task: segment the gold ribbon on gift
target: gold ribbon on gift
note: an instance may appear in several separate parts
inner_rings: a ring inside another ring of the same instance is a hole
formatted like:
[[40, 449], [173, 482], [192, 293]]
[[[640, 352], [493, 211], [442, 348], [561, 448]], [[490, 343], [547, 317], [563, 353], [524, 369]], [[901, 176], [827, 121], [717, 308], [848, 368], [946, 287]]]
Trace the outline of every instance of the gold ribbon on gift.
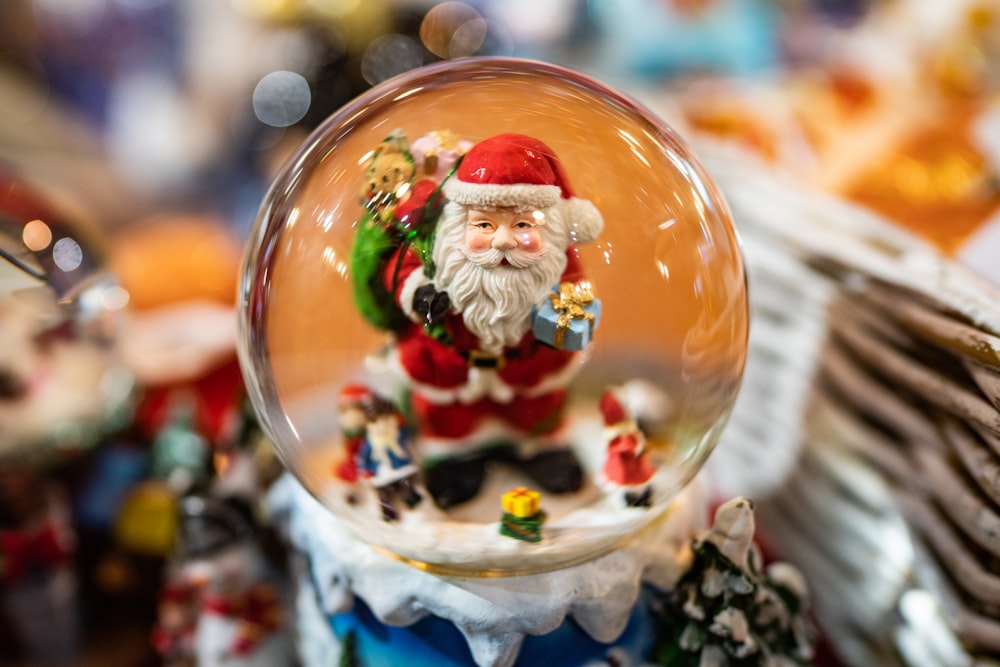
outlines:
[[558, 314], [556, 321], [556, 330], [554, 335], [553, 346], [560, 350], [563, 346], [566, 331], [573, 320], [586, 320], [589, 324], [590, 332], [592, 336], [595, 322], [594, 316], [585, 309], [595, 301], [593, 289], [589, 281], [580, 281], [576, 283], [566, 281], [558, 284], [558, 292], [548, 295], [554, 311]]
[[532, 517], [538, 513], [540, 506], [540, 493], [534, 490], [523, 487], [518, 487], [503, 494], [502, 499], [502, 505], [503, 511], [516, 517], [523, 518]]

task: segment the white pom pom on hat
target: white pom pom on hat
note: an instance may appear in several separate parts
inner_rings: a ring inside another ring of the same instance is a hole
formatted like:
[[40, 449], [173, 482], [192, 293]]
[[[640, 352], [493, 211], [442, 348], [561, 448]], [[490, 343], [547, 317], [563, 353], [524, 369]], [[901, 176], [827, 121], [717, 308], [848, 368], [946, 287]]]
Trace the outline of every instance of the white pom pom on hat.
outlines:
[[594, 242], [603, 230], [603, 219], [599, 211], [591, 201], [576, 197], [564, 200], [560, 205], [568, 227], [569, 242], [573, 244], [584, 244]]
[[444, 184], [443, 192], [449, 200], [468, 207], [493, 208], [548, 209], [558, 204], [564, 215], [568, 228], [570, 242], [580, 244], [595, 241], [603, 228], [603, 218], [592, 202], [576, 197], [571, 189], [561, 163], [552, 150], [538, 139], [515, 133], [505, 133], [488, 138], [473, 146], [465, 156], [455, 174]]

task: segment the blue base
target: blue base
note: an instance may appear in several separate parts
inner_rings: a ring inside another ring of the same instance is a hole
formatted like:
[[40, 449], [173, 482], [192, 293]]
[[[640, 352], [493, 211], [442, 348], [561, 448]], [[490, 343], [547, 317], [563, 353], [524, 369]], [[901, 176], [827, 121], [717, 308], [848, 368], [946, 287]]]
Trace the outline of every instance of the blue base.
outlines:
[[[354, 654], [358, 657], [358, 667], [474, 667], [473, 659], [464, 636], [452, 623], [435, 616], [427, 617], [408, 627], [387, 626], [379, 621], [364, 602], [355, 597], [355, 608], [350, 612], [330, 616], [329, 620], [337, 639], [343, 642], [349, 633], [354, 635]], [[596, 641], [571, 619], [567, 619], [554, 631], [543, 636], [527, 636], [523, 642], [515, 667], [580, 667], [591, 661], [605, 661], [611, 649], [628, 656], [633, 664], [642, 664], [648, 661], [657, 636], [657, 623], [650, 605], [663, 594], [647, 586], [642, 589], [625, 631], [614, 643], [607, 644]]]

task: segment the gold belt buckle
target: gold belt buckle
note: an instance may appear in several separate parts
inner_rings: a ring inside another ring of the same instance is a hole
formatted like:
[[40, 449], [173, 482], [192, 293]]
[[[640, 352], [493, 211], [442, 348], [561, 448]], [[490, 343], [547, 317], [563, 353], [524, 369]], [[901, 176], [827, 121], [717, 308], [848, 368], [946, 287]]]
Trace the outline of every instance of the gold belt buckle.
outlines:
[[479, 350], [473, 350], [468, 353], [468, 367], [487, 368], [498, 370], [502, 370], [505, 364], [505, 357], [502, 355], [491, 355]]

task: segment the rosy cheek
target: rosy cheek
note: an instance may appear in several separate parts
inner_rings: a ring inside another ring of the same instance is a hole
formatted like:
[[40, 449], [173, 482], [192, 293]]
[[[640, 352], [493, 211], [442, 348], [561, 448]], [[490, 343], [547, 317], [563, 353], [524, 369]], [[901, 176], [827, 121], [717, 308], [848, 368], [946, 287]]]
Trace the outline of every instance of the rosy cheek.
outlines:
[[519, 246], [522, 250], [529, 251], [536, 251], [542, 248], [541, 236], [537, 230], [532, 229], [517, 232], [515, 235], [518, 241]]
[[480, 252], [490, 248], [490, 236], [477, 229], [471, 229], [467, 231], [466, 238], [466, 246], [468, 250], [475, 252]]

